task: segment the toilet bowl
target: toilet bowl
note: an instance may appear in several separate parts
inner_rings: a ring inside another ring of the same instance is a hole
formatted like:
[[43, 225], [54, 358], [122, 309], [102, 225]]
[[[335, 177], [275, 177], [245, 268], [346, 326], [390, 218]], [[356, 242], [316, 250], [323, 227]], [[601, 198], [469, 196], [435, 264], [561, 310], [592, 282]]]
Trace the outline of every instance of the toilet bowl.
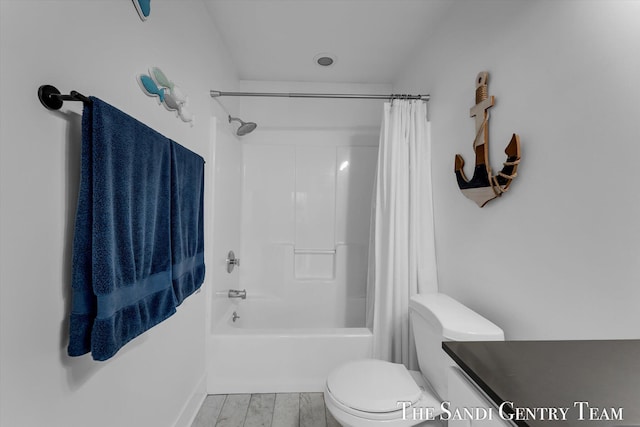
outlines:
[[409, 306], [410, 319], [416, 344], [420, 371], [410, 371], [403, 365], [375, 359], [365, 359], [348, 362], [334, 369], [327, 378], [324, 393], [326, 406], [337, 421], [344, 427], [363, 427], [378, 426], [406, 427], [415, 425], [428, 426], [442, 426], [440, 415], [443, 411], [441, 404], [448, 396], [446, 375], [447, 367], [455, 363], [441, 349], [443, 340], [468, 341], [489, 341], [504, 340], [503, 331], [494, 324], [446, 295], [437, 293], [418, 295], [411, 298]]
[[[437, 419], [441, 412], [439, 399], [433, 393], [419, 371], [409, 371], [403, 365], [372, 359], [365, 359], [346, 363], [332, 371], [325, 384], [325, 405], [341, 425], [353, 427], [364, 427], [372, 425], [395, 426], [414, 426], [418, 417], [418, 422], [432, 420], [424, 426], [441, 426]], [[426, 408], [432, 408], [428, 414]]]

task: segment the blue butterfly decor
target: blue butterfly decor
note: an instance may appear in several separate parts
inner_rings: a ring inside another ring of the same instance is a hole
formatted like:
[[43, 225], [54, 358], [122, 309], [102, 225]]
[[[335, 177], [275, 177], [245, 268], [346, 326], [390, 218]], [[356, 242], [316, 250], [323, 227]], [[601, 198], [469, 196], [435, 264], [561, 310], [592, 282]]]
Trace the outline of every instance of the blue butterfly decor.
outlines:
[[175, 111], [178, 117], [183, 121], [193, 123], [194, 117], [190, 111], [186, 107], [188, 97], [184, 94], [180, 88], [167, 78], [165, 74], [157, 67], [152, 67], [149, 71], [149, 75], [145, 74], [141, 74], [137, 76], [137, 81], [140, 87], [145, 94], [152, 97], [158, 96], [158, 102], [162, 104], [168, 111]]

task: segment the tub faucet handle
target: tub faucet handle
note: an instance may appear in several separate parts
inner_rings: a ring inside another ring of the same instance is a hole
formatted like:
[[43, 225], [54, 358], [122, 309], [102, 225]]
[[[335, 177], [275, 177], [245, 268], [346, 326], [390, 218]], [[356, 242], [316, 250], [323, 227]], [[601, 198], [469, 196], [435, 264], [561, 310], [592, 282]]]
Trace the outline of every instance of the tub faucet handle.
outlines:
[[240, 259], [236, 257], [233, 251], [229, 251], [226, 261], [227, 267], [227, 272], [230, 273], [232, 272], [235, 266], [240, 266]]
[[228, 296], [230, 298], [235, 298], [246, 299], [246, 289], [240, 290], [229, 289]]

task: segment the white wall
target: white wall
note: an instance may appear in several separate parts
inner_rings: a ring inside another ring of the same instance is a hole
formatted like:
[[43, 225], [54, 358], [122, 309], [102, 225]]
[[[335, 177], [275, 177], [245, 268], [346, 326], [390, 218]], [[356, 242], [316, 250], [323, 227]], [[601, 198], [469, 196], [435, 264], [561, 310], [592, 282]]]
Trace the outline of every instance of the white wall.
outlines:
[[[74, 90], [101, 98], [205, 157], [208, 178], [214, 165], [209, 121], [212, 115], [227, 116], [210, 98], [208, 91], [214, 87], [234, 88], [237, 84], [234, 69], [201, 1], [153, 1], [151, 18], [141, 23], [131, 1], [1, 1], [0, 6], [0, 67], [1, 216], [0, 263], [1, 391], [0, 426], [159, 426], [188, 425], [204, 394], [205, 356], [205, 292], [189, 297], [172, 317], [133, 341], [107, 362], [94, 362], [89, 355], [74, 359], [66, 356], [68, 318], [70, 307], [70, 257], [79, 169], [81, 104], [68, 101], [60, 112], [45, 111], [35, 95], [39, 84], [54, 84], [63, 92]], [[158, 66], [190, 96], [190, 108], [197, 118], [194, 128], [184, 123], [141, 92], [134, 78], [152, 64]], [[205, 288], [211, 287], [211, 270], [207, 273]]]
[[[394, 87], [395, 91], [430, 92], [433, 141], [433, 177], [437, 254], [440, 288], [495, 321], [505, 330], [508, 339], [640, 338], [640, 197], [636, 174], [640, 151], [640, 86], [638, 82], [640, 66], [640, 2], [624, 1], [459, 1], [428, 39]], [[503, 152], [513, 132], [520, 134], [523, 159], [516, 179], [507, 194], [480, 209], [458, 191], [453, 170], [454, 154], [461, 153], [470, 167], [473, 163], [474, 123], [468, 112], [474, 101], [474, 81], [479, 70], [490, 72], [489, 93], [497, 97], [491, 115], [490, 155], [493, 168], [500, 169], [505, 158]]]

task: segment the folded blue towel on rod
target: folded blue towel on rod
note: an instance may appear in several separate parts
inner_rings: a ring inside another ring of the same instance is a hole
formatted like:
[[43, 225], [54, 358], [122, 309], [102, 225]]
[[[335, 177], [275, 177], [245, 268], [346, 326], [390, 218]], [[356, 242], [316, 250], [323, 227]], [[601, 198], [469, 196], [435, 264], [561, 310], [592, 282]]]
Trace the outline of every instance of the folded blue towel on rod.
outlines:
[[[90, 352], [95, 360], [107, 360], [129, 341], [174, 314], [179, 303], [204, 280], [203, 251], [195, 252], [197, 244], [187, 245], [192, 252], [176, 251], [172, 246], [174, 228], [197, 222], [191, 216], [201, 216], [202, 200], [190, 195], [189, 200], [199, 202], [197, 206], [185, 208], [188, 219], [174, 219], [174, 174], [180, 174], [181, 166], [174, 165], [173, 151], [180, 151], [185, 158], [194, 157], [204, 163], [202, 158], [114, 107], [92, 96], [92, 103], [84, 107], [82, 129], [82, 155], [80, 185], [73, 247], [72, 300], [68, 354], [74, 357]], [[187, 273], [192, 272], [194, 278], [178, 298], [174, 285], [174, 252], [200, 256], [183, 267]], [[202, 177], [197, 184], [203, 186]]]

